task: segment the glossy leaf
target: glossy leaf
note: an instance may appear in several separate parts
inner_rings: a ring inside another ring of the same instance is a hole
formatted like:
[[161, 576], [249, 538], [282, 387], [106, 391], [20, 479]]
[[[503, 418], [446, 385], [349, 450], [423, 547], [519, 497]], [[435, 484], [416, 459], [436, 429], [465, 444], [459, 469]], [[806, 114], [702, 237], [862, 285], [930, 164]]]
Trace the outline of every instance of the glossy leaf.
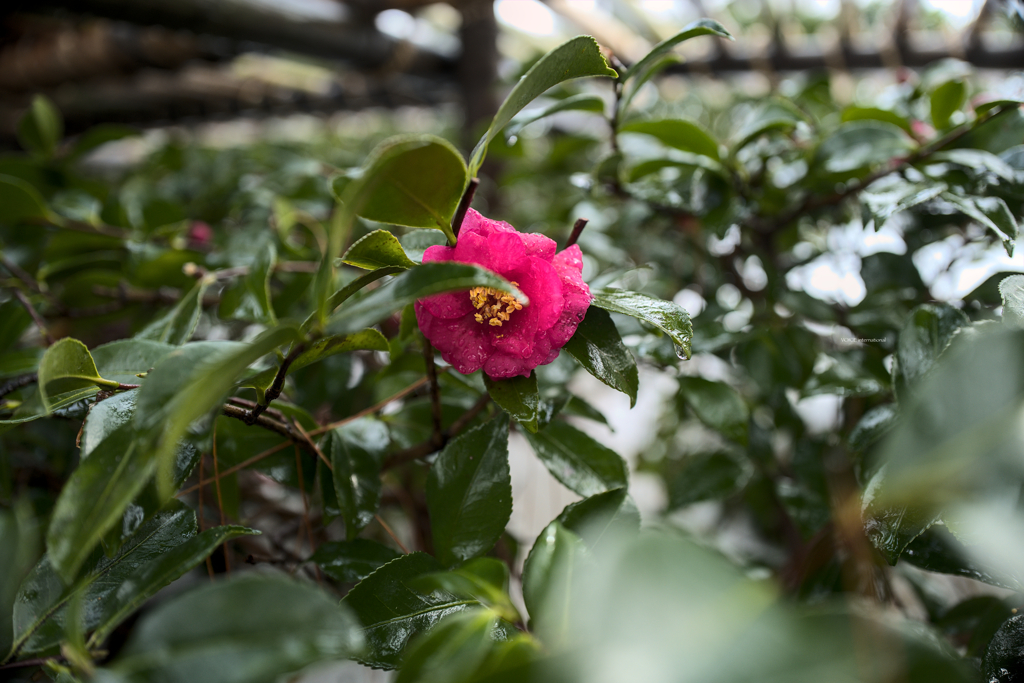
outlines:
[[621, 290], [607, 289], [593, 292], [594, 299], [593, 304], [608, 311], [633, 317], [654, 326], [670, 337], [675, 345], [677, 355], [689, 359], [693, 332], [689, 314], [677, 304], [652, 297], [641, 293]]
[[126, 384], [138, 384], [143, 381], [138, 375], [148, 372], [160, 360], [175, 349], [175, 345], [147, 340], [135, 338], [111, 342], [92, 349], [91, 353], [99, 373], [104, 378]]
[[357, 624], [348, 611], [328, 595], [314, 586], [279, 575], [246, 574], [201, 586], [167, 600], [142, 618], [133, 630], [132, 637], [109, 665], [109, 669], [119, 680], [128, 682], [157, 680], [178, 683], [268, 683], [317, 661], [341, 659], [357, 653], [362, 645]]
[[158, 481], [162, 498], [171, 496], [171, 476], [174, 463], [173, 454], [175, 446], [193, 421], [210, 413], [222, 400], [248, 365], [282, 345], [292, 342], [297, 338], [297, 330], [289, 325], [264, 331], [250, 343], [200, 342], [186, 345], [162, 359], [148, 376], [140, 391], [134, 421], [140, 448], [144, 453], [152, 453], [161, 466]]
[[504, 279], [487, 270], [475, 265], [451, 262], [433, 262], [417, 266], [396, 277], [385, 286], [379, 287], [358, 301], [343, 308], [332, 317], [327, 330], [333, 333], [345, 333], [368, 327], [421, 298], [450, 291], [468, 290], [477, 286], [489, 287], [512, 294], [520, 301], [524, 301], [524, 295]]
[[80, 341], [68, 337], [56, 342], [47, 349], [40, 360], [38, 374], [40, 392], [44, 407], [51, 408], [50, 397], [93, 387], [116, 388], [119, 383], [100, 377], [94, 361], [86, 346]]
[[1024, 586], [1020, 579], [1024, 574], [1019, 572], [1016, 576], [1008, 575], [996, 568], [986, 566], [972, 559], [967, 549], [944, 525], [934, 525], [914, 539], [905, 547], [902, 558], [917, 566], [930, 571], [964, 577], [1003, 588], [1018, 591]]
[[950, 192], [943, 192], [940, 196], [955, 206], [963, 213], [994, 233], [1002, 241], [1008, 256], [1012, 257], [1018, 230], [1017, 220], [1004, 201], [998, 197], [961, 196]]
[[1024, 667], [1024, 615], [1016, 615], [1007, 620], [998, 630], [993, 637], [984, 654], [983, 663], [983, 672], [985, 679], [988, 683], [1012, 683], [1018, 678], [1018, 674]]
[[211, 278], [202, 278], [186, 293], [182, 297], [174, 307], [144, 328], [135, 338], [177, 345], [182, 345], [190, 340], [198, 324], [202, 311], [203, 296], [207, 288], [215, 281]]
[[932, 123], [936, 129], [941, 130], [947, 128], [950, 124], [951, 115], [963, 105], [966, 99], [966, 87], [963, 81], [954, 80], [943, 83], [930, 93], [930, 108]]
[[587, 498], [606, 491], [627, 487], [628, 481], [626, 465], [620, 456], [595, 440], [563, 421], [555, 420], [537, 434], [525, 434], [535, 453], [555, 478], [572, 491]]
[[531, 432], [537, 432], [541, 400], [538, 390], [536, 374], [532, 372], [529, 377], [518, 376], [501, 380], [496, 380], [485, 374], [484, 383], [488, 393], [493, 401], [527, 430]]
[[386, 230], [375, 230], [360, 239], [351, 246], [341, 258], [342, 262], [352, 266], [370, 270], [392, 267], [403, 269], [409, 269], [417, 264], [409, 259], [397, 238], [390, 232]]
[[620, 533], [635, 533], [640, 530], [641, 519], [640, 512], [627, 490], [623, 488], [601, 493], [566, 506], [556, 519], [563, 527], [579, 536], [588, 548], [592, 549], [597, 546], [608, 536]]
[[399, 552], [378, 543], [366, 539], [358, 538], [351, 541], [329, 541], [318, 546], [311, 559], [330, 577], [340, 582], [353, 583], [360, 581], [383, 565], [400, 556]]
[[652, 121], [639, 121], [623, 126], [620, 130], [625, 133], [629, 132], [649, 135], [654, 137], [666, 145], [680, 150], [712, 158], [716, 161], [720, 160], [718, 145], [717, 141], [705, 130], [699, 125], [689, 121], [678, 119], [667, 119]]
[[386, 338], [376, 329], [370, 328], [349, 334], [340, 334], [322, 338], [316, 341], [293, 362], [290, 369], [295, 370], [319, 361], [332, 355], [359, 350], [389, 351], [390, 347]]
[[968, 318], [962, 311], [948, 304], [924, 304], [915, 308], [899, 335], [896, 353], [897, 369], [897, 389], [901, 389], [905, 386], [913, 387], [934, 365], [958, 330], [968, 324]]
[[679, 382], [679, 396], [691, 407], [698, 418], [708, 426], [720, 432], [727, 438], [745, 445], [747, 441], [749, 410], [745, 402], [738, 392], [726, 383], [714, 382], [697, 377], [680, 377]]
[[366, 162], [362, 175], [346, 187], [342, 195], [342, 201], [355, 214], [378, 222], [411, 227], [440, 229], [454, 243], [450, 223], [468, 180], [466, 165], [458, 151], [446, 140], [433, 136], [421, 135], [390, 138], [377, 147]]
[[911, 183], [897, 176], [889, 176], [873, 183], [860, 195], [860, 199], [867, 212], [867, 220], [871, 221], [876, 230], [882, 227], [887, 219], [896, 214], [935, 199], [948, 188], [943, 184]]
[[407, 583], [423, 575], [441, 570], [442, 566], [432, 556], [419, 552], [402, 556], [382, 566], [354, 587], [341, 602], [352, 610], [362, 625], [367, 647], [363, 653], [354, 657], [357, 661], [374, 668], [394, 669], [400, 665], [406, 644], [414, 635], [428, 630], [446, 616], [478, 604], [476, 600], [459, 598], [443, 591], [436, 591], [425, 595], [409, 587]]
[[390, 443], [389, 431], [383, 423], [373, 418], [363, 418], [329, 432], [321, 448], [333, 465], [333, 480], [340, 511], [344, 517], [347, 537], [350, 542], [373, 518], [379, 507], [381, 491], [380, 469], [384, 455]]
[[497, 617], [487, 610], [473, 609], [450, 616], [429, 632], [416, 639], [410, 646], [394, 683], [447, 683], [473, 680], [473, 675], [483, 664], [491, 650], [496, 647], [495, 628], [497, 624]]
[[628, 105], [637, 88], [637, 84], [645, 82], [656, 68], [665, 66], [664, 57], [677, 45], [692, 38], [704, 35], [715, 35], [732, 40], [731, 34], [718, 22], [708, 19], [701, 19], [687, 25], [683, 30], [671, 37], [659, 43], [646, 55], [625, 73], [620, 75], [620, 80], [625, 81], [634, 80], [633, 88], [624, 95], [622, 103], [623, 108]]
[[52, 157], [63, 135], [63, 121], [60, 113], [49, 98], [43, 95], [38, 94], [33, 97], [30, 107], [18, 122], [17, 135], [19, 141], [25, 150], [42, 157]]
[[540, 534], [530, 552], [523, 569], [523, 595], [525, 604], [530, 616], [530, 628], [547, 647], [556, 647], [566, 643], [570, 636], [570, 609], [568, 597], [572, 593], [577, 576], [585, 559], [585, 548], [582, 540], [556, 520], [547, 526]]
[[572, 337], [563, 348], [571, 355], [592, 375], [609, 386], [627, 395], [630, 399], [630, 407], [635, 406], [639, 382], [635, 359], [622, 342], [611, 316], [603, 309], [592, 306]]
[[357, 278], [333, 294], [329, 300], [329, 310], [333, 311], [345, 301], [357, 292], [368, 285], [385, 276], [398, 274], [403, 272], [407, 268], [394, 266], [381, 268], [365, 274]]
[[[240, 303], [233, 313], [234, 317], [252, 320], [263, 324], [272, 325], [277, 324], [271, 297], [270, 281], [277, 258], [277, 252], [271, 241], [258, 250], [243, 281], [244, 292]], [[196, 299], [197, 312], [201, 312], [202, 291]]]
[[866, 107], [851, 105], [842, 110], [842, 122], [862, 120], [874, 120], [886, 122], [897, 126], [909, 133], [912, 131], [910, 123], [906, 117], [889, 110], [872, 107]]
[[490, 550], [504, 531], [512, 511], [511, 481], [508, 460], [508, 420], [500, 416], [455, 438], [442, 450], [433, 463], [428, 476], [426, 494], [436, 556], [443, 564], [450, 565], [476, 557]]
[[155, 454], [139, 447], [131, 424], [122, 424], [107, 435], [81, 463], [69, 479], [57, 500], [47, 534], [47, 546], [50, 561], [58, 575], [67, 583], [71, 582], [105, 533], [121, 520], [122, 513], [151, 478], [156, 466]]
[[547, 53], [531, 67], [515, 86], [503, 102], [489, 127], [472, 152], [469, 163], [469, 175], [475, 177], [483, 162], [490, 142], [511, 120], [514, 115], [551, 87], [566, 80], [590, 76], [619, 76], [610, 68], [596, 41], [590, 36], [578, 36]]
[[887, 162], [894, 156], [911, 150], [911, 141], [904, 131], [895, 125], [879, 121], [859, 120], [842, 124], [818, 146], [815, 157], [815, 164], [830, 182], [862, 176], [877, 165]]
[[427, 574], [410, 582], [410, 586], [425, 593], [429, 593], [439, 589], [460, 597], [475, 599], [492, 610], [499, 616], [507, 621], [514, 623], [519, 621], [520, 617], [509, 596], [509, 569], [505, 563], [494, 558], [478, 557], [451, 571]]
[[870, 518], [865, 521], [865, 530], [868, 537], [890, 565], [895, 565], [911, 543], [938, 521], [938, 515], [906, 506], [898, 506], [879, 510], [870, 511]]

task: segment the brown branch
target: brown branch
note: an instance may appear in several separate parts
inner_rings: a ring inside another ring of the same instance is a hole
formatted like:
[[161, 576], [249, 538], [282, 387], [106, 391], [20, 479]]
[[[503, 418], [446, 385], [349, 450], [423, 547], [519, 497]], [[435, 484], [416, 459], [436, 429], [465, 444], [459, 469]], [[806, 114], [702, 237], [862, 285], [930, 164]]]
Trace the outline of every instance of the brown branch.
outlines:
[[423, 377], [400, 391], [365, 409], [350, 416], [310, 431], [309, 435], [314, 436], [334, 429], [361, 418], [375, 413], [392, 403], [405, 397], [418, 389], [428, 382], [428, 377]]
[[12, 379], [0, 387], [0, 399], [16, 390], [37, 382], [38, 379], [36, 374], [27, 374]]
[[248, 418], [249, 411], [233, 405], [222, 405], [222, 414], [229, 417], [240, 420], [248, 424], [254, 424], [279, 434], [298, 444], [312, 454], [317, 455], [317, 449], [307, 436], [288, 425], [263, 415], [258, 416], [253, 423], [249, 423]]
[[[289, 440], [272, 447], [244, 461], [223, 471], [219, 476], [224, 477], [228, 476], [259, 462], [283, 450], [294, 442]], [[198, 491], [213, 481], [213, 479], [203, 480], [200, 475], [200, 482], [193, 486], [182, 490], [176, 495], [180, 497]]]
[[478, 179], [474, 177], [470, 179], [469, 183], [462, 197], [452, 220], [452, 228], [453, 234], [457, 237], [466, 214], [471, 204], [479, 183]]
[[375, 514], [375, 518], [385, 531], [405, 554], [409, 554], [409, 550], [405, 546], [398, 538], [397, 536], [391, 528], [383, 519], [379, 514]]
[[414, 460], [420, 459], [443, 448], [451, 438], [458, 434], [471, 421], [483, 411], [491, 400], [489, 394], [484, 393], [476, 403], [454, 422], [449, 428], [443, 432], [440, 445], [436, 445], [433, 437], [419, 444], [397, 452], [386, 459], [382, 469], [387, 470]]
[[21, 281], [34, 292], [41, 294], [42, 290], [38, 282], [28, 273], [0, 252], [0, 264], [12, 274], [16, 278]]
[[272, 401], [279, 397], [282, 391], [287, 373], [290, 366], [302, 353], [305, 349], [305, 345], [300, 343], [294, 346], [282, 362], [271, 386], [265, 394], [263, 403], [257, 403], [248, 413], [246, 419], [247, 424], [252, 425], [267, 408]]
[[42, 335], [47, 346], [53, 345], [54, 341], [45, 323], [23, 292], [17, 288], [13, 290], [14, 295], [30, 315]]
[[433, 428], [432, 441], [435, 446], [440, 447], [443, 439], [442, 430], [442, 407], [433, 348], [429, 341], [423, 336], [423, 353], [428, 381], [431, 401], [431, 409]]
[[568, 248], [576, 244], [584, 229], [588, 223], [588, 219], [580, 218], [575, 221], [574, 226], [564, 248]]
[[[190, 262], [183, 265], [183, 271], [186, 275], [200, 279], [208, 275], [213, 275], [216, 280], [224, 280], [247, 275], [251, 270], [251, 266], [240, 266], [211, 271], [200, 265]], [[319, 267], [319, 262], [311, 261], [287, 261], [273, 264], [272, 273], [315, 273]]]

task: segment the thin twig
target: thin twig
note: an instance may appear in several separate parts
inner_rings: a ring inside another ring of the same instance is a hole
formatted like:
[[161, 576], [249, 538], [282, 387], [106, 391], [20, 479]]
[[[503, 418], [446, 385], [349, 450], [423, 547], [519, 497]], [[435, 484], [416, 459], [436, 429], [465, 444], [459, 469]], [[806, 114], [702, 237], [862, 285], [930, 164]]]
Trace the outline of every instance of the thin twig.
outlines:
[[0, 399], [16, 390], [37, 382], [38, 378], [36, 374], [26, 374], [12, 379], [0, 387]]
[[580, 218], [575, 221], [573, 229], [564, 247], [568, 248], [576, 244], [583, 230], [589, 222], [588, 219]]
[[287, 373], [290, 366], [302, 353], [305, 349], [305, 345], [301, 343], [294, 346], [283, 360], [271, 386], [265, 393], [263, 403], [257, 403], [248, 413], [246, 417], [246, 423], [252, 425], [273, 400], [279, 397], [282, 391]]
[[425, 376], [412, 384], [377, 403], [359, 412], [335, 422], [329, 424], [310, 431], [309, 435], [314, 436], [329, 431], [366, 416], [376, 413], [391, 403], [401, 399], [417, 390], [430, 380]]
[[470, 179], [469, 183], [462, 197], [452, 220], [452, 229], [453, 233], [457, 238], [466, 214], [471, 204], [480, 181], [475, 177]]
[[[295, 449], [296, 464], [299, 488], [303, 506], [303, 524], [305, 528], [311, 557], [315, 552], [316, 547], [309, 515], [309, 507], [304, 484], [304, 478], [300, 450], [296, 444]], [[314, 563], [318, 583], [322, 584], [323, 580], [319, 566]], [[297, 542], [300, 552], [302, 543], [302, 527], [300, 525]]]
[[443, 437], [442, 432], [443, 428], [442, 421], [442, 406], [434, 356], [434, 350], [428, 339], [423, 336], [423, 353], [429, 386], [431, 402], [433, 427], [432, 438], [435, 446], [440, 447]]
[[398, 538], [394, 532], [378, 513], [375, 518], [385, 531], [405, 554], [409, 554], [409, 550], [404, 545]]
[[[214, 420], [212, 431], [212, 454], [214, 470], [214, 480], [217, 497], [218, 507], [221, 527], [226, 525], [225, 518], [218, 459], [216, 437], [216, 420]], [[222, 546], [226, 573], [230, 575], [230, 562], [228, 550], [228, 542], [226, 539]]]
[[12, 274], [16, 278], [21, 281], [34, 292], [42, 294], [42, 290], [38, 282], [28, 273], [15, 263], [0, 253], [0, 264]]
[[317, 444], [313, 441], [309, 435], [303, 428], [297, 419], [293, 419], [292, 424], [296, 430], [300, 433], [306, 443], [312, 448], [315, 453], [326, 466], [333, 472], [333, 465], [325, 456]]
[[[262, 427], [286, 437], [290, 440], [299, 444], [313, 454], [317, 455], [317, 447], [301, 432], [296, 430], [289, 425], [270, 418], [264, 415], [260, 415], [253, 424]], [[221, 410], [223, 415], [248, 423], [247, 416], [249, 411], [233, 405], [223, 405]]]
[[[242, 462], [223, 471], [219, 477], [226, 477], [261, 461], [268, 457], [277, 453], [294, 443], [293, 441], [285, 441], [262, 452]], [[201, 476], [199, 483], [181, 491], [176, 495], [180, 497], [196, 491], [201, 491], [203, 486], [208, 485], [212, 480], [203, 480]]]
[[13, 290], [14, 295], [30, 315], [42, 335], [47, 346], [53, 345], [54, 341], [45, 323], [23, 292], [17, 288]]
[[29, 667], [34, 666], [42, 666], [49, 662], [67, 661], [62, 655], [57, 657], [46, 657], [30, 659], [14, 662], [7, 663], [0, 666], [0, 670]]

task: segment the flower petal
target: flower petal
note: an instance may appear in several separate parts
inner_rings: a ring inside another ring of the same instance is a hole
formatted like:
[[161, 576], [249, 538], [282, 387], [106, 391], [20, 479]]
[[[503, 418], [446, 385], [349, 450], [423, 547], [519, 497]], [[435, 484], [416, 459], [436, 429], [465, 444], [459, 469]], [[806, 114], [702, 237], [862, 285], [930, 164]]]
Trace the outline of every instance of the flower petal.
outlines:
[[486, 330], [470, 316], [454, 320], [450, 320], [434, 317], [421, 302], [417, 302], [414, 307], [420, 329], [424, 335], [441, 354], [442, 358], [462, 374], [469, 374], [481, 368], [493, 352]]

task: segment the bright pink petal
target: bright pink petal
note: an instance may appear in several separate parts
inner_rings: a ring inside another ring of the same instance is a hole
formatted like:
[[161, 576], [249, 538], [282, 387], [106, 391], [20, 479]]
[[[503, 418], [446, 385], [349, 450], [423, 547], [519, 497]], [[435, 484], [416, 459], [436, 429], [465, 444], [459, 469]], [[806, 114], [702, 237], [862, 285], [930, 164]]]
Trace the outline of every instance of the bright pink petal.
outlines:
[[435, 245], [427, 248], [424, 252], [422, 260], [423, 263], [449, 261], [454, 260], [455, 252], [454, 248], [441, 245]]
[[450, 364], [460, 373], [469, 374], [481, 368], [489, 357], [494, 353], [485, 330], [470, 316], [455, 320], [446, 320], [432, 316], [421, 302], [417, 302], [414, 308], [421, 331], [440, 353], [443, 359]]
[[475, 312], [468, 293], [464, 291], [457, 291], [431, 296], [421, 300], [420, 303], [435, 317], [446, 319], [453, 319], [462, 317]]
[[554, 258], [557, 247], [555, 241], [544, 235], [537, 233], [521, 233], [527, 256], [534, 256], [549, 262]]

